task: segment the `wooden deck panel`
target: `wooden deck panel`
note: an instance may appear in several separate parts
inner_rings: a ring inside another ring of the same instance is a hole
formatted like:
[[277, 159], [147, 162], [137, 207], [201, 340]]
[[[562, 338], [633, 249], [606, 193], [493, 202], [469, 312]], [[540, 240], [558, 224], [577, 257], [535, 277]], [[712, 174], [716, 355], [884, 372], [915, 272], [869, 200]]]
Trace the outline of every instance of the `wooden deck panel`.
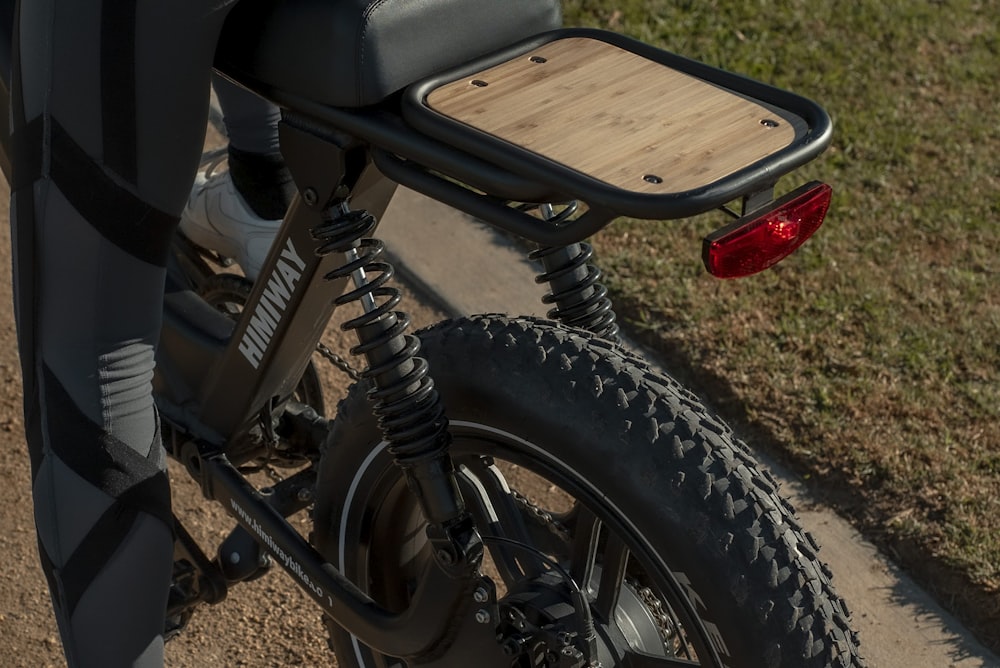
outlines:
[[599, 40], [575, 37], [553, 41], [520, 57], [461, 80], [441, 86], [427, 95], [426, 104], [437, 112], [626, 191], [654, 194], [679, 193], [707, 185], [786, 147], [807, 131], [806, 122], [794, 114], [753, 100]]

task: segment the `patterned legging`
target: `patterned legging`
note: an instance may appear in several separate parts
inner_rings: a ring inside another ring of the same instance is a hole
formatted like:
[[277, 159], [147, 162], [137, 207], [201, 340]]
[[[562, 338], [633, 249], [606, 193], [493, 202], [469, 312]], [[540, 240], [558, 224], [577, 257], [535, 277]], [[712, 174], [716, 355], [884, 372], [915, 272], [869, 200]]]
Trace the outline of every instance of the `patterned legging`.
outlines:
[[165, 258], [176, 223], [191, 188], [204, 137], [213, 49], [232, 0], [25, 0], [19, 3], [12, 113], [14, 134], [12, 196], [16, 308], [39, 548], [69, 666], [162, 666], [164, 613], [172, 565], [172, 532], [169, 489], [151, 389], [154, 352], [160, 325]]

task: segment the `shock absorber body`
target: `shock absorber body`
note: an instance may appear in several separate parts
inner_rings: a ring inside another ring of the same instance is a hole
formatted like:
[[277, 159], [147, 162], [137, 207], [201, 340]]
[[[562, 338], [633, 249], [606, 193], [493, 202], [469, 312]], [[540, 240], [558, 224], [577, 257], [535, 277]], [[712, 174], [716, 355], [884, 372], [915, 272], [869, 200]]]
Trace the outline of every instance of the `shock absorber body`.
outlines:
[[[562, 247], [542, 247], [529, 254], [529, 259], [541, 262], [544, 272], [536, 277], [536, 283], [547, 283], [552, 290], [542, 298], [543, 303], [555, 306], [548, 313], [549, 317], [569, 326], [585, 329], [612, 341], [618, 341], [619, 328], [607, 289], [600, 281], [603, 272], [590, 262], [593, 255], [593, 248], [589, 243], [581, 242]], [[551, 205], [543, 205], [540, 209], [543, 217], [551, 223], [557, 224], [568, 219], [575, 213], [577, 206], [575, 202], [556, 214]]]
[[420, 345], [417, 337], [406, 333], [410, 323], [407, 315], [394, 309], [401, 300], [400, 292], [389, 284], [394, 274], [393, 266], [382, 258], [385, 243], [369, 236], [377, 225], [376, 219], [365, 211], [351, 211], [345, 200], [331, 208], [326, 222], [311, 232], [320, 245], [316, 252], [321, 255], [342, 253], [346, 262], [325, 275], [330, 281], [349, 277], [355, 287], [334, 300], [338, 307], [358, 300], [363, 314], [341, 324], [342, 329], [355, 331], [358, 343], [350, 352], [364, 357], [368, 365], [360, 376], [370, 384], [368, 394], [380, 427], [398, 464], [407, 477], [410, 488], [417, 494], [430, 525], [428, 532], [441, 566], [456, 570], [478, 562], [482, 553], [481, 540], [464, 506], [449, 453], [450, 436], [442, 402], [430, 376], [428, 363], [418, 355]]

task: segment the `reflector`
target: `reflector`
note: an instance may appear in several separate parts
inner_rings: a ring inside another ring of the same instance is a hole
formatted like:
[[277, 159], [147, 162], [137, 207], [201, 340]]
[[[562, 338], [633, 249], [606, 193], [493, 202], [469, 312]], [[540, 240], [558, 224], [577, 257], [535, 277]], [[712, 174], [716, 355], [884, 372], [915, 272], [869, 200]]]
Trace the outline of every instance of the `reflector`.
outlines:
[[764, 211], [755, 211], [705, 237], [703, 245], [703, 261], [709, 273], [720, 278], [736, 278], [755, 274], [776, 264], [800, 247], [822, 224], [831, 201], [832, 187], [820, 182], [811, 182], [775, 201]]

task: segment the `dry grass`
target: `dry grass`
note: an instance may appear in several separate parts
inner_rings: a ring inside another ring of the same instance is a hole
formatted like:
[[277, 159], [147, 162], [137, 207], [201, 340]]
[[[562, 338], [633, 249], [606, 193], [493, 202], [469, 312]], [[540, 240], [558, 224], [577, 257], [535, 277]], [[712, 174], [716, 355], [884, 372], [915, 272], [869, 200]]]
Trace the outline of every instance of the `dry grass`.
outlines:
[[732, 420], [744, 426], [757, 446], [771, 449], [830, 498], [972, 626], [991, 648], [1000, 648], [1000, 215], [1000, 116], [996, 94], [998, 47], [995, 7], [969, 0], [953, 2], [862, 1], [858, 3], [601, 1], [567, 1], [567, 23], [610, 27], [668, 49], [793, 90], [821, 102], [835, 119], [835, 141], [825, 157], [778, 184], [783, 192], [813, 177], [832, 183], [837, 194], [826, 224], [796, 255], [766, 274], [736, 282], [717, 282], [700, 268], [700, 238], [724, 221], [717, 216], [677, 223], [622, 221], [595, 241], [624, 320], [675, 363], [674, 368]]

